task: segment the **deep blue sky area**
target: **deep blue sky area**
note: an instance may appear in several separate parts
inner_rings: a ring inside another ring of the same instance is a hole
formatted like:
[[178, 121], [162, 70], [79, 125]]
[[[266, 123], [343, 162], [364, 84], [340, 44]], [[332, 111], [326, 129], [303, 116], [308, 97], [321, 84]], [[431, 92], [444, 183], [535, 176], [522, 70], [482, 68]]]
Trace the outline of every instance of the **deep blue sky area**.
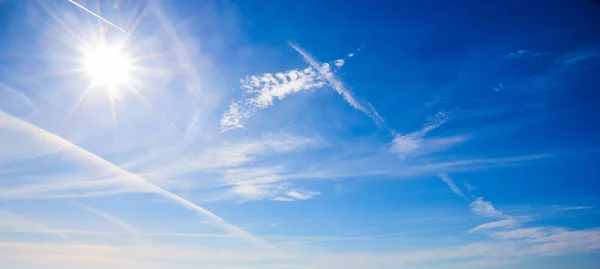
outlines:
[[597, 1], [315, 1], [48, 0], [44, 1], [0, 0], [0, 254], [1, 268], [98, 268], [331, 269], [397, 268], [594, 269], [600, 262], [600, 108], [600, 5]]

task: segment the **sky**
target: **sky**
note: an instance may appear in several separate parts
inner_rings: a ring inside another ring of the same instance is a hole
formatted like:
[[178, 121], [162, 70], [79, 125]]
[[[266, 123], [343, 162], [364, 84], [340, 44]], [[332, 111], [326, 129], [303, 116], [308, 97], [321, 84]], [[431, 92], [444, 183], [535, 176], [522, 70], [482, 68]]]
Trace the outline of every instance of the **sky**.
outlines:
[[594, 269], [600, 262], [600, 79], [600, 5], [590, 0], [556, 1], [321, 1], [31, 0], [0, 0], [0, 265], [4, 268], [207, 268], [222, 269], [441, 268]]

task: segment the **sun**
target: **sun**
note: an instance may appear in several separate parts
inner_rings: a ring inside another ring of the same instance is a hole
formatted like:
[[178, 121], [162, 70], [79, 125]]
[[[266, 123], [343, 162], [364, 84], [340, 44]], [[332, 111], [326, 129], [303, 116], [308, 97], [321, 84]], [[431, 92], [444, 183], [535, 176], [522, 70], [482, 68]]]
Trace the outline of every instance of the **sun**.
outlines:
[[118, 87], [131, 83], [132, 77], [131, 73], [132, 69], [131, 59], [118, 47], [114, 47], [103, 45], [101, 45], [86, 52], [84, 61], [86, 73], [91, 77], [94, 86], [104, 88], [108, 90], [112, 97], [118, 93]]

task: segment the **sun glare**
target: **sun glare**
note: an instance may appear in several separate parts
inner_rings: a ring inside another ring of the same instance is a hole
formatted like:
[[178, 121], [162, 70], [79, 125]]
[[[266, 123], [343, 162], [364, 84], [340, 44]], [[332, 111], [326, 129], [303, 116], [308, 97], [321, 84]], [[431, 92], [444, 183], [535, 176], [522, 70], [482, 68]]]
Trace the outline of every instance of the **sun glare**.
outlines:
[[131, 70], [132, 68], [130, 59], [118, 47], [100, 46], [87, 52], [85, 56], [85, 67], [88, 74], [92, 79], [96, 86], [105, 87], [111, 91], [115, 91], [118, 86], [130, 83], [131, 77]]

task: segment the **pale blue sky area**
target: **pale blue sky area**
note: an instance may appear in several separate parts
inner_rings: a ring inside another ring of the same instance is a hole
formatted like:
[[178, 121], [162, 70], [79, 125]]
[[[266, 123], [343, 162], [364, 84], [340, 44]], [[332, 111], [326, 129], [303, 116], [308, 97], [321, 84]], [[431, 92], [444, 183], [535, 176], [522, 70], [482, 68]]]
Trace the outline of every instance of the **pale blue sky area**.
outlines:
[[592, 1], [268, 1], [0, 0], [0, 268], [98, 268], [333, 269], [401, 268], [594, 269], [600, 262], [600, 107], [600, 5]]

